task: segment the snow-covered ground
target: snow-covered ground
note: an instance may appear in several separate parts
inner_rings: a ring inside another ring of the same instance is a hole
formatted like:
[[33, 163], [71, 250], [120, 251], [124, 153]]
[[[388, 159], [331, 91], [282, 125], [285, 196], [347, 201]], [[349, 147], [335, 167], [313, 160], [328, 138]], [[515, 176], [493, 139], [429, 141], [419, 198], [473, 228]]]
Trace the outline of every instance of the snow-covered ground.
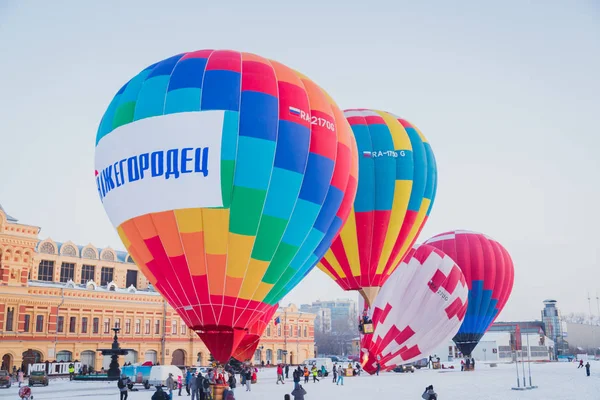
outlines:
[[[308, 399], [323, 400], [342, 399], [346, 400], [383, 399], [419, 399], [425, 387], [433, 384], [441, 400], [451, 399], [496, 400], [568, 400], [572, 399], [585, 400], [600, 399], [600, 362], [591, 362], [592, 377], [586, 377], [584, 369], [578, 369], [575, 363], [557, 363], [531, 364], [533, 384], [539, 389], [519, 392], [510, 389], [516, 385], [515, 365], [499, 365], [495, 369], [480, 363], [477, 370], [472, 372], [460, 372], [460, 370], [419, 370], [412, 374], [384, 373], [378, 376], [345, 377], [344, 386], [335, 386], [327, 377], [322, 382], [305, 384]], [[116, 383], [92, 382], [71, 382], [67, 380], [51, 381], [50, 387], [33, 388], [34, 400], [83, 398], [89, 400], [106, 400], [119, 398]], [[246, 392], [241, 386], [236, 389], [236, 400], [282, 400], [285, 394], [290, 392], [294, 386], [290, 379], [285, 385], [276, 385], [276, 372], [272, 369], [259, 372], [259, 383], [252, 385], [252, 392]], [[154, 391], [141, 389], [137, 392], [130, 392], [129, 400], [149, 399]], [[18, 399], [16, 385], [8, 389], [0, 389], [0, 399]], [[182, 399], [186, 398], [184, 389]], [[174, 400], [178, 398], [175, 392]]]

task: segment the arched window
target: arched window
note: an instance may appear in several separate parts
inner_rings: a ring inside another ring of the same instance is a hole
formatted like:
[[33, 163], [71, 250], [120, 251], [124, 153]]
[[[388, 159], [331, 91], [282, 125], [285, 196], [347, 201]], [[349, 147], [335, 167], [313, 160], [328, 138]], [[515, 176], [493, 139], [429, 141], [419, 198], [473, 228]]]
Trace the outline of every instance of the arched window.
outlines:
[[115, 256], [113, 252], [109, 250], [105, 250], [101, 255], [101, 259], [107, 261], [115, 261]]
[[127, 263], [135, 263], [131, 256], [129, 255], [126, 260]]
[[277, 351], [277, 361], [278, 363], [282, 362], [283, 358], [283, 350], [279, 349]]
[[75, 248], [71, 245], [63, 245], [61, 249], [61, 253], [66, 256], [75, 257], [77, 256], [77, 252]]
[[272, 326], [268, 325], [266, 331], [266, 335], [267, 337], [271, 336], [271, 327]]
[[91, 248], [85, 248], [83, 252], [82, 257], [88, 259], [97, 259], [96, 252]]
[[266, 352], [266, 362], [268, 363], [272, 363], [273, 359], [273, 351], [271, 349], [267, 349]]
[[56, 250], [55, 246], [51, 243], [49, 242], [45, 242], [40, 246], [39, 251], [40, 253], [49, 254], [56, 254]]

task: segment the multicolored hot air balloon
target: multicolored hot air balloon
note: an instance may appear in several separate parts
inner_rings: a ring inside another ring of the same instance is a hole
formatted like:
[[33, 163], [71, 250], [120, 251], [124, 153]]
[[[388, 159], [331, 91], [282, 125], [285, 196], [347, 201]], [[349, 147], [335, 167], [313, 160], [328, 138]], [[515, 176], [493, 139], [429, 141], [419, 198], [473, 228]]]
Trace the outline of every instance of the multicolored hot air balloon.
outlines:
[[233, 354], [233, 357], [242, 362], [253, 359], [261, 337], [277, 310], [279, 305], [276, 304], [262, 314], [260, 318], [255, 321], [249, 328], [248, 331]]
[[462, 323], [467, 307], [468, 291], [464, 276], [459, 268], [451, 258], [432, 246], [422, 245], [415, 249], [411, 250], [386, 282], [374, 302], [372, 309], [372, 317], [374, 332], [363, 336], [361, 340], [362, 360], [365, 371], [371, 374], [375, 373], [377, 360], [383, 370], [393, 369], [396, 365], [402, 365], [427, 356], [438, 346], [454, 336]]
[[320, 87], [303, 75], [279, 63], [253, 54], [226, 50], [201, 50], [173, 56], [150, 66], [134, 77], [118, 91], [101, 121], [96, 140], [96, 180], [99, 196], [110, 219], [139, 268], [191, 328], [197, 332], [217, 361], [228, 361], [251, 325], [274, 305], [318, 260], [314, 252], [329, 246], [348, 216], [355, 196], [357, 181], [357, 149], [351, 129], [338, 106]]
[[483, 234], [474, 232], [457, 230], [440, 234], [433, 237], [424, 243], [436, 247], [454, 259], [464, 274], [469, 288], [469, 303], [464, 322], [453, 340], [464, 355], [469, 356], [481, 338], [500, 313], [508, 300], [514, 283], [514, 268], [512, 260], [507, 250], [495, 240]]
[[384, 111], [357, 109], [344, 112], [351, 126], [358, 146], [359, 162], [359, 177], [358, 190], [351, 214], [339, 237], [332, 243], [331, 248], [319, 264], [319, 268], [325, 272], [345, 290], [359, 290], [367, 304], [371, 304], [383, 284], [411, 248], [428, 218], [434, 201], [437, 185], [437, 169], [434, 155], [428, 142], [419, 130], [409, 122]]

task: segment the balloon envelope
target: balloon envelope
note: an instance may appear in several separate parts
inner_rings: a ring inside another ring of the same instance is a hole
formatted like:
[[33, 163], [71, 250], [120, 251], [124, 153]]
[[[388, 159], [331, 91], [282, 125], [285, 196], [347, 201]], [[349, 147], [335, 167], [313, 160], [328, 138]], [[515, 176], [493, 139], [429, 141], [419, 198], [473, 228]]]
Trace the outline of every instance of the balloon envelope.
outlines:
[[216, 360], [226, 362], [253, 322], [271, 307], [316, 264], [319, 248], [328, 247], [346, 219], [355, 196], [357, 173], [356, 144], [342, 112], [328, 95], [310, 79], [281, 64], [253, 54], [226, 50], [202, 50], [176, 55], [152, 65], [140, 72], [119, 90], [102, 118], [96, 140], [95, 162], [98, 193], [106, 211], [127, 249], [144, 274], [190, 327], [198, 333]]
[[434, 247], [422, 245], [415, 250], [411, 250], [405, 259], [392, 274], [382, 288], [375, 300], [372, 309], [373, 333], [364, 335], [361, 340], [361, 349], [363, 353], [363, 368], [372, 375], [376, 370], [376, 363], [378, 359], [383, 371], [425, 357], [438, 346], [453, 337], [460, 327], [466, 311], [468, 294], [465, 279], [461, 271], [450, 257]]
[[258, 319], [251, 325], [246, 334], [233, 354], [233, 357], [242, 362], [253, 359], [261, 337], [277, 310], [279, 305], [277, 304], [269, 309]]
[[434, 202], [437, 184], [437, 170], [434, 155], [428, 141], [414, 125], [405, 120], [383, 111], [357, 109], [344, 111], [350, 124], [358, 146], [359, 162], [359, 177], [358, 190], [351, 213], [339, 236], [319, 264], [319, 268], [323, 270], [345, 290], [359, 290], [367, 302], [371, 303], [379, 289], [411, 248], [427, 219]]
[[481, 233], [457, 230], [440, 234], [433, 237], [424, 243], [436, 247], [453, 258], [464, 273], [469, 290], [469, 304], [464, 321], [454, 340], [461, 352], [465, 355], [469, 356], [483, 335], [499, 314], [508, 300], [514, 283], [514, 268], [512, 260], [507, 250], [495, 240]]

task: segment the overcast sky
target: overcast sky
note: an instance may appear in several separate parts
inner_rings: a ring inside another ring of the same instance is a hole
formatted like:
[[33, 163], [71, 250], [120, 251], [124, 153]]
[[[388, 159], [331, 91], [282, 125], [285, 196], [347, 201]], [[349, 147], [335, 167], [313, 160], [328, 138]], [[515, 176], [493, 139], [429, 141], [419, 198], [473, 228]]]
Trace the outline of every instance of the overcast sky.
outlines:
[[[421, 241], [441, 231], [461, 228], [484, 232], [500, 241], [512, 255], [516, 267], [514, 291], [500, 319], [539, 318], [543, 299], [556, 298], [563, 311], [588, 311], [587, 294], [600, 290], [600, 165], [597, 154], [600, 144], [600, 8], [597, 1], [426, 1], [342, 1], [305, 0], [300, 2], [273, 1], [156, 1], [152, 0], [52, 1], [0, 0], [0, 202], [9, 213], [24, 222], [42, 227], [41, 238], [123, 248], [98, 199], [93, 172], [94, 143], [98, 123], [114, 94], [127, 80], [149, 64], [181, 52], [207, 48], [228, 48], [258, 53], [302, 71], [328, 90], [342, 108], [382, 108], [414, 122], [431, 141], [439, 165], [439, 190], [429, 223], [423, 231]], [[356, 293], [344, 293], [320, 271], [314, 271], [285, 299], [297, 303], [336, 297], [356, 297]]]

